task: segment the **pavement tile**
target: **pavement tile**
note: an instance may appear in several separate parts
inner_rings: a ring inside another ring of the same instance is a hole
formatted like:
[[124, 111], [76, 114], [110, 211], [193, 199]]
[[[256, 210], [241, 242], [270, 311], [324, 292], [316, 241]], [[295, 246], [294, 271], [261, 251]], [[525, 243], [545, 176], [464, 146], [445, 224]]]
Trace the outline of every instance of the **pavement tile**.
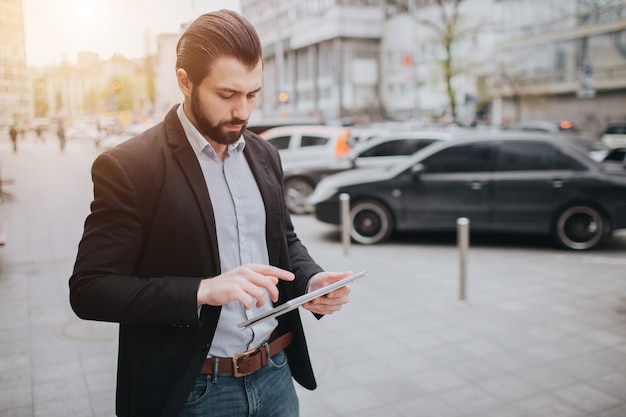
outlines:
[[528, 413], [528, 417], [590, 417], [587, 412], [557, 397], [550, 394], [541, 394], [520, 401], [515, 404], [518, 408]]
[[344, 389], [335, 391], [327, 394], [325, 398], [325, 403], [340, 416], [352, 414], [358, 414], [364, 411], [374, 408], [381, 408], [385, 406], [385, 402], [379, 398], [376, 393], [367, 389], [362, 385], [353, 385]]
[[459, 411], [461, 415], [470, 415], [478, 413], [483, 413], [496, 408], [500, 408], [506, 403], [478, 387], [465, 385], [464, 386], [449, 390], [439, 394], [443, 401], [455, 408]]
[[586, 384], [580, 384], [560, 389], [554, 392], [554, 395], [569, 403], [574, 405], [594, 415], [606, 410], [617, 406], [620, 404], [620, 400], [613, 396], [604, 393]]
[[26, 406], [28, 407], [12, 408], [4, 411], [0, 410], [0, 416], [5, 417], [33, 417], [34, 415], [34, 411], [32, 406]]
[[[623, 401], [626, 401], [626, 375], [618, 373], [610, 374], [596, 379], [589, 382], [589, 385], [602, 392], [620, 399]], [[626, 413], [623, 415], [626, 416]]]
[[425, 370], [416, 374], [410, 375], [410, 378], [416, 382], [420, 387], [430, 393], [437, 393], [461, 386], [465, 385], [465, 381], [454, 373], [453, 371], [439, 367]]
[[521, 377], [510, 375], [504, 375], [485, 381], [479, 382], [478, 384], [483, 390], [504, 401], [512, 402], [541, 393], [540, 389], [526, 382]]
[[0, 386], [0, 416], [6, 416], [8, 417], [13, 415], [13, 410], [25, 409], [33, 406], [34, 402], [31, 387], [29, 384], [16, 384], [14, 380], [12, 383], [6, 383], [3, 381]]
[[410, 398], [402, 402], [399, 402], [393, 405], [385, 416], [412, 417], [460, 417], [462, 414], [455, 408], [447, 403], [442, 399], [432, 395], [430, 396], [415, 398]]
[[596, 416], [598, 417], [622, 417], [626, 416], [626, 405], [621, 405], [601, 412]]
[[115, 415], [115, 389], [108, 389], [110, 390], [100, 392], [90, 393], [89, 396], [90, 402], [92, 406], [93, 412], [94, 417], [111, 417]]
[[91, 407], [91, 401], [87, 398], [83, 397], [83, 398], [78, 397], [68, 401], [65, 399], [55, 400], [42, 403], [35, 403], [34, 408], [34, 417], [93, 417], [93, 411]]
[[538, 366], [523, 370], [517, 373], [519, 377], [530, 384], [535, 386], [545, 391], [555, 390], [556, 389], [571, 385], [577, 382], [576, 378], [564, 372], [558, 370], [549, 366]]
[[501, 371], [495, 367], [487, 363], [481, 359], [472, 359], [470, 360], [462, 360], [448, 364], [448, 368], [452, 370], [457, 375], [469, 383], [478, 383], [478, 382], [494, 378], [501, 375]]
[[76, 398], [84, 398], [87, 394], [86, 382], [81, 378], [77, 378], [72, 376], [73, 377], [59, 378], [49, 382], [36, 383], [33, 387], [33, 394], [35, 403], [46, 403], [58, 400], [63, 400], [71, 403]]

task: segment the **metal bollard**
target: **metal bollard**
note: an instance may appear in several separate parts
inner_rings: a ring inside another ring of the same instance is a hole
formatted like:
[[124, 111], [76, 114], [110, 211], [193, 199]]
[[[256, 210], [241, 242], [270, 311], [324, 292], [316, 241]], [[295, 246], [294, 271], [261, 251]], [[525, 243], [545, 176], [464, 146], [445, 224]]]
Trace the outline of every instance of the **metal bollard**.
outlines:
[[462, 301], [466, 299], [466, 274], [467, 270], [466, 266], [467, 262], [467, 257], [469, 245], [469, 224], [470, 222], [468, 218], [463, 217], [457, 219], [457, 240], [459, 251], [459, 297]]
[[340, 203], [341, 227], [342, 243], [344, 256], [349, 256], [350, 238], [351, 227], [350, 214], [350, 199], [349, 194], [345, 193], [341, 193], [339, 197]]

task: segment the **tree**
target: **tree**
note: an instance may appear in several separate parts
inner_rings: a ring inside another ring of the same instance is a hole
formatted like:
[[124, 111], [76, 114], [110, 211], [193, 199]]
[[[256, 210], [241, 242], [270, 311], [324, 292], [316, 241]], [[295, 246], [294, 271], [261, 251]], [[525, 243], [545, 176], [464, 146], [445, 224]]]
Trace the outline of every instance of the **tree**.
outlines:
[[443, 57], [440, 62], [441, 67], [451, 114], [455, 122], [457, 122], [457, 108], [456, 93], [453, 82], [455, 77], [459, 72], [459, 66], [457, 62], [457, 57], [454, 53], [454, 47], [459, 41], [464, 40], [475, 35], [479, 29], [480, 24], [475, 27], [464, 27], [459, 9], [460, 5], [463, 0], [435, 0], [434, 2], [438, 10], [439, 20], [431, 20], [422, 18], [418, 15], [416, 18], [418, 23], [427, 27], [432, 30], [435, 35], [435, 41], [441, 48], [443, 52]]
[[514, 72], [510, 67], [501, 61], [498, 65], [496, 77], [496, 81], [501, 93], [506, 91], [510, 95], [514, 108], [514, 120], [517, 121], [521, 120], [521, 109], [522, 97], [524, 96], [526, 88], [526, 80], [523, 74]]

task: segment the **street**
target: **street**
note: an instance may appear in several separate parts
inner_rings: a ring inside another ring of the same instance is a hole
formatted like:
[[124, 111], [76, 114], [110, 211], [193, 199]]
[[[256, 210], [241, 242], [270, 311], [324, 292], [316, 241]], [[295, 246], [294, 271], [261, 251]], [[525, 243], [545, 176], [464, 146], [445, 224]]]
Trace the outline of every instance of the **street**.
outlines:
[[[454, 235], [431, 234], [394, 236], [388, 243], [375, 246], [351, 245], [348, 256], [343, 253], [338, 230], [309, 216], [293, 216], [296, 231], [315, 259], [327, 270], [368, 270], [370, 275], [352, 285], [351, 301], [342, 311], [318, 321], [310, 314], [301, 310], [319, 389], [310, 392], [298, 387], [302, 417], [463, 417], [625, 417], [626, 407], [626, 233], [620, 232], [606, 246], [591, 252], [573, 252], [555, 248], [548, 239], [526, 236], [472, 235], [467, 264], [467, 299], [459, 300], [459, 261]], [[97, 153], [93, 143], [70, 141], [63, 153], [52, 135], [42, 144], [27, 136], [13, 153], [8, 137], [0, 139], [0, 175], [15, 182], [4, 186], [0, 222], [7, 224], [7, 241], [0, 251], [0, 416], [113, 417], [117, 342], [116, 325], [80, 321], [69, 307], [67, 283], [92, 196], [90, 166]]]

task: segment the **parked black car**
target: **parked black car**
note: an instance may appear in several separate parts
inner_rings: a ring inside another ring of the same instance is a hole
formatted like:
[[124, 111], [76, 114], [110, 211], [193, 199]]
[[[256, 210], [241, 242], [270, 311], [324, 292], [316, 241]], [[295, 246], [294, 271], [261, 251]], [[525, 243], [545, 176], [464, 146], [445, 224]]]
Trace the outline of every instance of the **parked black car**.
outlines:
[[491, 132], [486, 131], [459, 136], [450, 141], [436, 143], [415, 154], [404, 163], [389, 169], [339, 173], [322, 180], [310, 198], [317, 220], [334, 224], [340, 224], [339, 194], [347, 192], [350, 196], [352, 229], [351, 236], [357, 242], [371, 244], [384, 241], [395, 231], [455, 231], [457, 219], [463, 216], [470, 219], [472, 231], [494, 231], [551, 234], [562, 247], [581, 250], [593, 248], [617, 229], [626, 228], [626, 171], [604, 167], [568, 141], [551, 135], [509, 131]]

